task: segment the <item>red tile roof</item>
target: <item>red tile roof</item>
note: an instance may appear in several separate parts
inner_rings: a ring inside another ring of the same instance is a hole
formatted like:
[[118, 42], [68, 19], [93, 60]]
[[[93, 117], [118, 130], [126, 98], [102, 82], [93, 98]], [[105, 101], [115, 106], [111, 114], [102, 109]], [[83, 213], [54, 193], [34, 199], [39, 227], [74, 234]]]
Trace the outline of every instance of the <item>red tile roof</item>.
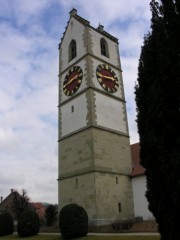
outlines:
[[42, 203], [38, 202], [32, 202], [31, 204], [35, 207], [36, 211], [36, 213], [37, 213], [39, 217], [42, 222], [46, 222], [45, 221], [46, 208]]
[[138, 143], [134, 143], [136, 144], [132, 144], [131, 147], [132, 162], [133, 168], [131, 173], [130, 174], [131, 177], [135, 177], [140, 175], [144, 175], [145, 170], [140, 164], [140, 158], [139, 154], [140, 148], [140, 144]]

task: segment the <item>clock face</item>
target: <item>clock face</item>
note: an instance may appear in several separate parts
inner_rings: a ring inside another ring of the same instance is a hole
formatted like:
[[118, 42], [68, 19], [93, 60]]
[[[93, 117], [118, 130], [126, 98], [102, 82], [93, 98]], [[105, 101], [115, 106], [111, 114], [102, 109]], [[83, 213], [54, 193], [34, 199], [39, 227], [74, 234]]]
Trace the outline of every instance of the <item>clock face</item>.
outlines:
[[119, 82], [117, 77], [115, 73], [111, 68], [111, 67], [105, 64], [99, 64], [96, 70], [96, 75], [99, 83], [103, 89], [111, 93], [115, 93], [118, 90], [119, 86]]
[[77, 66], [75, 66], [71, 68], [66, 75], [63, 83], [63, 90], [65, 94], [65, 95], [70, 96], [77, 92], [77, 91], [79, 88], [81, 84], [83, 76], [83, 73], [81, 67]]

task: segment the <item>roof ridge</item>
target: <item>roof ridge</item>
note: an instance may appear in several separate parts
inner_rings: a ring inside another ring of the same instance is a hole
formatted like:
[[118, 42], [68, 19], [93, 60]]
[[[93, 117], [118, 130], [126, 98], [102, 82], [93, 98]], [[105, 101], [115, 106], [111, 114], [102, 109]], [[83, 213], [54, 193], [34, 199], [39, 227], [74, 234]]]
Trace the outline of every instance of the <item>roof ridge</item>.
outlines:
[[118, 43], [118, 38], [117, 38], [113, 36], [107, 32], [102, 29], [105, 28], [101, 25], [100, 25], [96, 28], [95, 28], [92, 26], [91, 26], [89, 21], [82, 17], [77, 14], [77, 10], [74, 8], [69, 12], [70, 16], [70, 17], [65, 28], [65, 30], [62, 37], [60, 42], [59, 47], [59, 49], [63, 40], [68, 27], [70, 21], [72, 17], [85, 26], [88, 26], [96, 31], [109, 38], [117, 43]]
[[90, 22], [87, 20], [78, 15], [76, 15], [73, 17], [84, 25], [90, 25]]

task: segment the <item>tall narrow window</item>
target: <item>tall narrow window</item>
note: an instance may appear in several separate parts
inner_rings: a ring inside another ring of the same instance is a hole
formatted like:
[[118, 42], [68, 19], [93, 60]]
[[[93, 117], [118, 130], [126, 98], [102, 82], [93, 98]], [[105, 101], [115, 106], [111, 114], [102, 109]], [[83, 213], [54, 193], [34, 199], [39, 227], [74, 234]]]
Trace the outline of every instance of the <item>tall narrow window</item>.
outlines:
[[118, 177], [116, 177], [116, 184], [118, 184]]
[[101, 50], [101, 54], [107, 57], [109, 57], [109, 54], [108, 45], [105, 39], [103, 38], [101, 38], [100, 43]]
[[69, 61], [70, 61], [76, 57], [76, 41], [74, 40], [72, 40], [69, 45]]
[[76, 187], [78, 187], [78, 178], [76, 178]]
[[71, 107], [71, 111], [73, 114], [74, 110], [74, 105], [72, 105]]
[[121, 203], [118, 203], [118, 211], [121, 212], [122, 210]]

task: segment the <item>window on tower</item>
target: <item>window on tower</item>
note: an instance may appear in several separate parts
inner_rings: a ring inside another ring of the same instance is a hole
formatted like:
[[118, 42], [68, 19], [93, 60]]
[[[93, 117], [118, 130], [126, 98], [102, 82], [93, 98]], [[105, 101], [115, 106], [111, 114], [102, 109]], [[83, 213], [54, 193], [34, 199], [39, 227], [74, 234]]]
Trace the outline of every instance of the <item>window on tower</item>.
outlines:
[[116, 184], [118, 184], [118, 177], [116, 177]]
[[77, 189], [78, 185], [78, 178], [76, 178], [76, 185], [75, 185]]
[[118, 211], [121, 212], [122, 212], [122, 208], [121, 203], [118, 203]]
[[70, 61], [76, 57], [76, 41], [74, 40], [72, 40], [69, 45], [69, 61]]
[[101, 38], [100, 43], [101, 50], [101, 54], [107, 57], [109, 57], [109, 53], [107, 41], [103, 38]]

